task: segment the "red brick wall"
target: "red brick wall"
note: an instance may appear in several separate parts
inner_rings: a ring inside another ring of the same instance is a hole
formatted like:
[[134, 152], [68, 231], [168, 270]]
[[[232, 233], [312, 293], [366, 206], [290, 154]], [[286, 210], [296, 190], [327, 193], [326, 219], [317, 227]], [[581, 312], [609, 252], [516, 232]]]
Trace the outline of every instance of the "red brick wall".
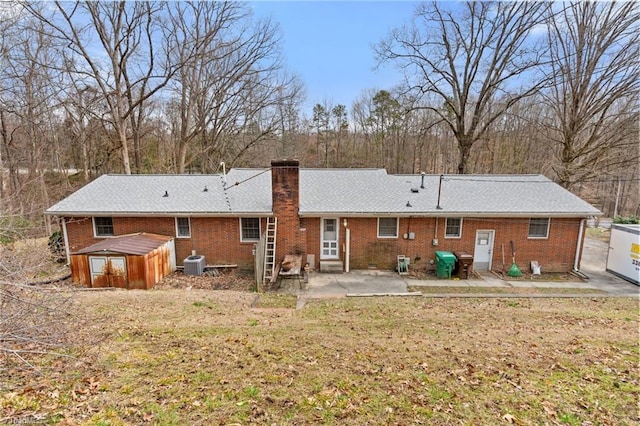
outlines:
[[301, 222], [298, 214], [299, 208], [299, 164], [297, 160], [274, 160], [272, 163], [272, 208], [274, 215], [278, 221], [277, 226], [276, 249], [276, 261], [280, 261], [288, 254], [294, 254], [305, 255], [307, 238], [304, 231], [301, 228]]
[[[306, 250], [307, 254], [315, 254], [315, 268], [319, 270], [319, 266], [320, 242], [320, 218], [301, 218], [301, 225], [306, 231]], [[341, 241], [342, 239], [342, 233], [341, 235]]]
[[[514, 241], [516, 252], [516, 262], [522, 270], [530, 270], [530, 261], [535, 260], [541, 264], [543, 272], [567, 271], [572, 270], [580, 224], [580, 219], [551, 219], [548, 239], [528, 239], [529, 218], [463, 219], [461, 239], [444, 238], [445, 218], [437, 219], [437, 235], [435, 218], [400, 218], [399, 223], [399, 238], [377, 238], [377, 218], [348, 218], [348, 226], [351, 231], [351, 248], [350, 265], [351, 269], [362, 269], [373, 267], [380, 269], [395, 269], [398, 254], [411, 257], [411, 262], [414, 266], [430, 269], [434, 268], [430, 261], [435, 259], [435, 250], [456, 251], [464, 251], [474, 255], [476, 230], [494, 230], [494, 244], [492, 256], [492, 269], [497, 270], [502, 269], [502, 244], [505, 249], [505, 263], [508, 268], [511, 264], [511, 256], [510, 241]], [[315, 255], [317, 268], [320, 251], [320, 220], [313, 218], [304, 218], [304, 224], [307, 229], [307, 252]], [[345, 230], [340, 218], [340, 254], [344, 261], [343, 246], [345, 239]], [[416, 234], [414, 240], [404, 239], [403, 236], [412, 232]], [[433, 238], [438, 238], [438, 245], [434, 247], [432, 243]]]
[[[176, 256], [176, 264], [182, 266], [184, 258], [190, 255], [192, 250], [196, 250], [197, 254], [205, 255], [207, 265], [222, 264], [237, 264], [239, 269], [248, 270], [253, 270], [254, 266], [253, 249], [255, 242], [240, 242], [240, 219], [236, 217], [228, 218], [197, 218], [191, 218], [191, 238], [175, 238]], [[114, 235], [122, 235], [140, 232], [147, 232], [176, 237], [175, 217], [113, 217]], [[67, 229], [71, 253], [105, 239], [93, 237], [93, 224], [91, 218], [67, 218]], [[262, 231], [265, 226], [265, 221], [261, 220]]]
[[[581, 219], [551, 219], [548, 239], [528, 239], [529, 222], [528, 218], [463, 219], [461, 239], [444, 238], [445, 218], [438, 219], [436, 236], [436, 218], [401, 218], [399, 222], [399, 238], [377, 238], [377, 218], [348, 218], [348, 226], [351, 231], [351, 250], [350, 269], [364, 269], [370, 267], [381, 269], [394, 269], [398, 254], [409, 256], [413, 265], [424, 268], [433, 268], [429, 261], [435, 259], [435, 250], [462, 251], [474, 254], [476, 230], [495, 230], [495, 237], [492, 261], [494, 270], [502, 269], [502, 244], [505, 252], [505, 263], [508, 268], [511, 263], [510, 241], [514, 241], [516, 252], [516, 262], [522, 270], [530, 270], [530, 260], [536, 260], [541, 264], [543, 272], [565, 271], [572, 270]], [[183, 261], [193, 250], [206, 257], [207, 264], [238, 264], [239, 268], [249, 270], [254, 267], [253, 242], [240, 243], [240, 218], [191, 218], [191, 239], [175, 238], [177, 264], [181, 266]], [[304, 218], [296, 225], [296, 219], [291, 219], [291, 205], [285, 213], [286, 220], [278, 219], [278, 259], [288, 253], [315, 254], [317, 269], [320, 257], [320, 218]], [[113, 217], [115, 235], [120, 235], [138, 232], [151, 232], [175, 237], [175, 219], [171, 217], [161, 218]], [[101, 240], [94, 238], [91, 218], [66, 218], [71, 252], [75, 251]], [[341, 217], [339, 223], [340, 256], [344, 259], [345, 228]], [[415, 240], [404, 239], [403, 234], [415, 232]], [[431, 245], [434, 238], [438, 239], [438, 246]], [[264, 232], [265, 219], [261, 223]], [[307, 230], [301, 232], [300, 226]]]

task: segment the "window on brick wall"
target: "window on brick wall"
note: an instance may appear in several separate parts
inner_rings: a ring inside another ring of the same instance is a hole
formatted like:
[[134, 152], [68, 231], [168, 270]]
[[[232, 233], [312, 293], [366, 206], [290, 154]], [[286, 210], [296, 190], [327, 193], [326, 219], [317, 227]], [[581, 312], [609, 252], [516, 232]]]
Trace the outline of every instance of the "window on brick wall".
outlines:
[[94, 227], [94, 233], [96, 237], [100, 237], [113, 236], [114, 234], [113, 221], [112, 217], [93, 217]]
[[179, 217], [177, 218], [176, 219], [176, 236], [179, 238], [190, 238], [191, 234], [190, 229], [190, 219], [188, 218]]
[[240, 218], [241, 226], [241, 242], [255, 242], [260, 240], [260, 218]]
[[398, 238], [398, 218], [378, 218], [378, 238]]
[[445, 238], [461, 238], [462, 226], [462, 218], [446, 218], [445, 229]]
[[529, 225], [528, 238], [548, 238], [548, 235], [550, 219], [548, 218], [531, 218]]

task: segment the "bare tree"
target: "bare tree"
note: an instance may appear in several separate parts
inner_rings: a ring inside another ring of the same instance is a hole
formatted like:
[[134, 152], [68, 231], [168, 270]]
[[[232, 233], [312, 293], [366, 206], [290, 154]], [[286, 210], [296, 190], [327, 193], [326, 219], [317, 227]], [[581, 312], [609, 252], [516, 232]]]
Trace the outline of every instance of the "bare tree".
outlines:
[[167, 52], [159, 51], [155, 45], [158, 41], [161, 24], [159, 13], [165, 7], [165, 3], [120, 1], [116, 2], [55, 2], [54, 6], [46, 8], [36, 3], [24, 3], [25, 9], [44, 24], [51, 35], [57, 38], [59, 42], [67, 47], [65, 60], [67, 70], [73, 79], [82, 81], [86, 85], [95, 87], [107, 103], [109, 114], [104, 118], [113, 126], [122, 155], [123, 170], [127, 175], [131, 173], [129, 146], [130, 135], [133, 134], [135, 165], [140, 167], [138, 127], [144, 116], [144, 109], [150, 98], [163, 88], [182, 64], [167, 61]]
[[[174, 95], [170, 105], [178, 109], [179, 114], [173, 113], [172, 128], [175, 133], [176, 147], [176, 167], [178, 172], [183, 172], [187, 166], [199, 161], [201, 171], [216, 169], [221, 159], [230, 164], [243, 155], [256, 143], [272, 138], [279, 125], [279, 108], [282, 103], [301, 95], [301, 85], [295, 77], [284, 74], [282, 68], [278, 26], [269, 20], [255, 20], [249, 8], [242, 4], [234, 2], [188, 2], [172, 4], [169, 15], [172, 31], [168, 41], [173, 51], [173, 61], [185, 64], [171, 84]], [[191, 40], [194, 47], [193, 54], [183, 48], [185, 40]]]
[[545, 94], [545, 101], [553, 116], [547, 127], [547, 137], [555, 145], [559, 163], [556, 169], [559, 183], [570, 190], [580, 181], [598, 176], [614, 174], [621, 170], [637, 168], [640, 152], [638, 126], [638, 98], [640, 87], [640, 25], [640, 13], [636, 3], [572, 2], [564, 5], [562, 10], [549, 15], [549, 42], [551, 57], [550, 69], [553, 85]]
[[[55, 129], [57, 125], [56, 113], [58, 93], [61, 86], [61, 74], [53, 67], [42, 67], [43, 63], [56, 64], [59, 56], [53, 41], [44, 31], [40, 22], [27, 19], [17, 19], [3, 34], [3, 39], [10, 47], [3, 56], [6, 62], [0, 71], [0, 78], [5, 86], [1, 95], [2, 111], [0, 115], [4, 155], [12, 175], [13, 194], [22, 194], [22, 197], [13, 197], [21, 206], [19, 210], [23, 213], [41, 210], [49, 205], [49, 194], [45, 183], [43, 170], [49, 167], [49, 159], [55, 152]], [[45, 218], [45, 230], [50, 233], [50, 218]], [[42, 218], [39, 213], [35, 216], [29, 213], [29, 219]]]
[[301, 105], [304, 99], [304, 87], [301, 81], [296, 81], [298, 82], [294, 87], [298, 93], [292, 93], [292, 96], [288, 97], [281, 96], [281, 101], [278, 107], [278, 115], [280, 122], [279, 126], [280, 136], [278, 146], [275, 152], [276, 157], [281, 158], [296, 158], [298, 154], [297, 141], [298, 137], [303, 130], [304, 126], [300, 116], [300, 111]]
[[393, 30], [388, 37], [377, 46], [376, 53], [379, 62], [394, 61], [406, 72], [406, 89], [423, 96], [425, 101], [422, 107], [433, 111], [450, 129], [457, 140], [460, 153], [458, 168], [459, 173], [467, 173], [467, 164], [473, 144], [483, 137], [490, 125], [521, 99], [536, 93], [544, 82], [535, 76], [534, 72], [541, 61], [541, 52], [530, 36], [533, 30], [543, 22], [548, 4], [541, 2], [479, 2], [469, 1], [461, 5], [456, 4], [447, 9], [440, 3], [423, 4], [417, 7], [413, 21], [400, 29]]

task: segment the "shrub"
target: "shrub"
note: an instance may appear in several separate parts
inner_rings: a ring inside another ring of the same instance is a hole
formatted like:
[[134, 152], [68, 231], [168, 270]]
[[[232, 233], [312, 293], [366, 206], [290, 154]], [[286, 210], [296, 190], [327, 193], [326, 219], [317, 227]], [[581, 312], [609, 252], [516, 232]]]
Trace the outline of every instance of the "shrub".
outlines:
[[618, 224], [640, 224], [640, 217], [636, 216], [630, 216], [626, 217], [620, 216], [616, 216], [613, 221], [613, 223]]

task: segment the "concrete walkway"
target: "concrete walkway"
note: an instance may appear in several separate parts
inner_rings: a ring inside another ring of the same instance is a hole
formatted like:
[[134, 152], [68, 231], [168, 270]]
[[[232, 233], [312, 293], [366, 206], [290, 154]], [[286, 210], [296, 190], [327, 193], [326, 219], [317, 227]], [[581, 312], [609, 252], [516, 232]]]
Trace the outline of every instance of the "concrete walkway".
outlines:
[[[297, 294], [303, 299], [357, 296], [401, 296], [420, 295], [420, 293], [409, 293], [407, 287], [476, 287], [501, 288], [501, 293], [455, 293], [439, 292], [429, 289], [424, 296], [431, 297], [640, 297], [640, 287], [626, 281], [609, 273], [605, 269], [608, 245], [602, 241], [586, 238], [582, 262], [581, 272], [588, 276], [588, 281], [544, 281], [544, 276], [531, 279], [504, 280], [489, 272], [484, 272], [481, 279], [462, 280], [458, 279], [434, 280], [422, 280], [409, 278], [390, 271], [374, 270], [357, 270], [341, 274], [331, 274], [312, 272], [307, 283], [300, 289], [296, 280], [285, 280], [278, 291], [280, 293]], [[517, 289], [522, 288], [557, 289], [561, 292], [528, 293], [507, 292], [509, 288]], [[582, 289], [572, 294], [570, 289]], [[594, 290], [597, 292], [586, 292], [582, 290]]]

